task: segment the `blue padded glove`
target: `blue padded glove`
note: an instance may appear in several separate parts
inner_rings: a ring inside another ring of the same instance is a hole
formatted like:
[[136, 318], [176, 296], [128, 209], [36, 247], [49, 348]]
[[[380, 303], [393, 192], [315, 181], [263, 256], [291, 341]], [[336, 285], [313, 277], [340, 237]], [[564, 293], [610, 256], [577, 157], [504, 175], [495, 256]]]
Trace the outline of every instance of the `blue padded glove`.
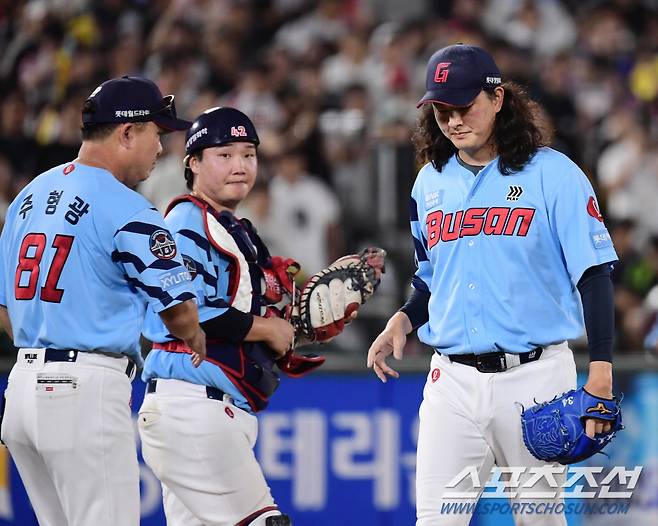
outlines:
[[[611, 400], [591, 395], [583, 387], [567, 392], [552, 400], [538, 404], [522, 412], [521, 420], [524, 442], [531, 454], [539, 460], [569, 464], [579, 462], [601, 451], [614, 437], [617, 431], [623, 429], [620, 404], [621, 400], [615, 397]], [[591, 417], [611, 422], [611, 428], [609, 432], [595, 434], [594, 438], [588, 437], [585, 432], [584, 419]]]

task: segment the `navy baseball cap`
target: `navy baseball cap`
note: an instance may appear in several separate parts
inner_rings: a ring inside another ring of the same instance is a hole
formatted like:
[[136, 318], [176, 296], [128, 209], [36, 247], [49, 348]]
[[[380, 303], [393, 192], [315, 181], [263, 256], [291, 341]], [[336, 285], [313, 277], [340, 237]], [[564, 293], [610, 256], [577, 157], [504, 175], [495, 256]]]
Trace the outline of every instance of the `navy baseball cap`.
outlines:
[[480, 47], [461, 44], [457, 44], [440, 49], [434, 53], [428, 63], [426, 77], [426, 93], [418, 103], [417, 108], [426, 103], [436, 102], [453, 106], [469, 106], [483, 89], [492, 89], [502, 84], [501, 74], [491, 55]]
[[166, 131], [179, 131], [188, 129], [192, 123], [188, 121], [177, 118], [173, 95], [163, 96], [156, 84], [150, 80], [145, 78], [132, 76], [124, 76], [108, 80], [96, 88], [85, 102], [83, 107], [82, 116], [83, 125], [134, 122], [153, 122]]
[[229, 107], [214, 107], [203, 112], [194, 122], [186, 135], [186, 155], [202, 149], [234, 142], [250, 142], [256, 145], [260, 142], [254, 125], [247, 115], [235, 108]]

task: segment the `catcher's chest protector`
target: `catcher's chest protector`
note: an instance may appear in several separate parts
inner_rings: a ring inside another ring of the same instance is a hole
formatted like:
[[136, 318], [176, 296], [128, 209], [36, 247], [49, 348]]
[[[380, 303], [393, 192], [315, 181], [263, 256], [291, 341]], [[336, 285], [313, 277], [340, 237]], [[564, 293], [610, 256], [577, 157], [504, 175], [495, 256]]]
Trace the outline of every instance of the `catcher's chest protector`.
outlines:
[[[229, 261], [229, 276], [228, 303], [238, 310], [256, 315], [263, 315], [266, 302], [263, 296], [261, 283], [263, 278], [262, 265], [267, 265], [271, 258], [268, 251], [249, 222], [245, 220], [239, 220], [229, 212], [218, 212], [203, 200], [188, 194], [176, 198], [169, 206], [168, 212], [180, 202], [190, 201], [201, 209], [206, 236], [213, 248]], [[278, 375], [273, 371], [274, 361], [273, 353], [262, 343], [254, 342], [233, 343], [220, 338], [209, 337], [207, 343], [207, 359], [219, 366], [245, 397], [253, 411], [259, 411], [267, 407], [269, 399], [279, 385]]]

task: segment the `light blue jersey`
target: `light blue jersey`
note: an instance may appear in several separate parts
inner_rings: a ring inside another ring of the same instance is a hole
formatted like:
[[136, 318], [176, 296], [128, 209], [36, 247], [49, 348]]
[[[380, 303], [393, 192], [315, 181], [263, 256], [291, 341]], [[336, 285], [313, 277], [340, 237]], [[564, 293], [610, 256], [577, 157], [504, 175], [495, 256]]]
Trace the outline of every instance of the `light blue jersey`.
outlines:
[[8, 308], [16, 347], [94, 350], [127, 355], [141, 365], [139, 338], [147, 305], [156, 313], [194, 297], [187, 272], [161, 216], [146, 199], [121, 183], [109, 171], [76, 163], [56, 167], [40, 175], [24, 188], [9, 208], [0, 240], [0, 303]]
[[[192, 278], [192, 283], [196, 292], [200, 323], [209, 320], [226, 312], [230, 304], [230, 290], [235, 282], [231, 274], [229, 259], [214, 248], [208, 240], [204, 228], [202, 210], [190, 202], [183, 202], [174, 207], [167, 215], [165, 221], [174, 238]], [[188, 355], [153, 348], [147, 357], [141, 378], [146, 382], [153, 378], [176, 379], [217, 388], [233, 397], [235, 405], [248, 411], [252, 411], [246, 399], [210, 356], [196, 369], [192, 364]], [[147, 312], [143, 332], [146, 338], [154, 342], [163, 343], [174, 340], [159, 317], [154, 312]]]
[[576, 286], [584, 271], [593, 266], [618, 260], [599, 210], [592, 187], [583, 172], [567, 157], [549, 148], [542, 148], [519, 173], [503, 176], [498, 169], [498, 158], [494, 159], [475, 176], [453, 156], [439, 173], [429, 163], [421, 169], [413, 187], [410, 212], [418, 269], [413, 280], [413, 287], [430, 292], [429, 321], [417, 330], [420, 340], [444, 354], [477, 354], [501, 350], [513, 353], [527, 352], [534, 348], [578, 337], [584, 333], [582, 306]]

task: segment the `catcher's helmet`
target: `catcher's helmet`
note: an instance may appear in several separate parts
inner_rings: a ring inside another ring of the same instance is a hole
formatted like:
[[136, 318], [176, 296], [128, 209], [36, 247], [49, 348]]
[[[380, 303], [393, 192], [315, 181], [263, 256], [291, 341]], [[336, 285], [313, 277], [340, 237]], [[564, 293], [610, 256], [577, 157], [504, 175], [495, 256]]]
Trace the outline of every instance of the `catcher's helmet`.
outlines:
[[231, 107], [216, 107], [207, 110], [198, 117], [187, 131], [185, 149], [188, 156], [192, 153], [209, 147], [218, 146], [233, 142], [250, 142], [258, 146], [260, 141], [253, 123], [243, 112]]

